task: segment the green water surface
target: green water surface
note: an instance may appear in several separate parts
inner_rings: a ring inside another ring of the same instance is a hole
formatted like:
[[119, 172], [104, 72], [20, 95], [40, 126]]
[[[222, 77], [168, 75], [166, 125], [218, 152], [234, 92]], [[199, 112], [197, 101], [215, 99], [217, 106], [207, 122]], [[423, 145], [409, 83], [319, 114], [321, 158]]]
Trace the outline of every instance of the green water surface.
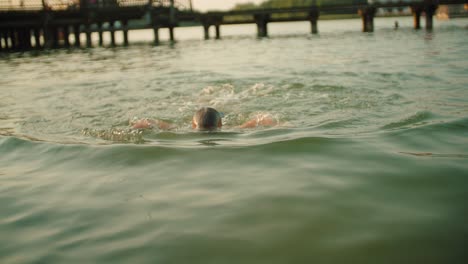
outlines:
[[[468, 195], [468, 60], [467, 19], [436, 22], [434, 32], [413, 31], [410, 18], [400, 18], [400, 29], [392, 30], [393, 19], [376, 19], [376, 32], [369, 34], [359, 32], [360, 20], [328, 21], [320, 22], [320, 35], [310, 36], [298, 31], [308, 23], [272, 24], [269, 39], [255, 39], [243, 26], [226, 28], [229, 34], [219, 41], [203, 41], [195, 37], [155, 47], [142, 40], [127, 47], [62, 50], [37, 53], [10, 54], [0, 57], [0, 257], [0, 263], [392, 263], [466, 263]], [[191, 131], [190, 117], [199, 106], [212, 106], [225, 113], [223, 130], [211, 133]], [[178, 128], [168, 131], [131, 129], [127, 123], [134, 118], [158, 118], [173, 122]], [[240, 129], [235, 127], [258, 114], [270, 114], [281, 122], [281, 127]], [[197, 36], [199, 29], [184, 29], [187, 36]]]

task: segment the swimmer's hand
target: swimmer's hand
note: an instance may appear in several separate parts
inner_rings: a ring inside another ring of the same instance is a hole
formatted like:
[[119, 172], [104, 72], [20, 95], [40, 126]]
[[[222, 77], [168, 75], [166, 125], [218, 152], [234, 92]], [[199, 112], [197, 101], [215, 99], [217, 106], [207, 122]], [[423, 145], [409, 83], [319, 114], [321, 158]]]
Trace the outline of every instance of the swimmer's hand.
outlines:
[[163, 130], [169, 130], [174, 128], [176, 127], [172, 124], [161, 120], [148, 119], [144, 118], [146, 119], [141, 119], [134, 122], [130, 121], [130, 125], [135, 129], [148, 129], [157, 128]]

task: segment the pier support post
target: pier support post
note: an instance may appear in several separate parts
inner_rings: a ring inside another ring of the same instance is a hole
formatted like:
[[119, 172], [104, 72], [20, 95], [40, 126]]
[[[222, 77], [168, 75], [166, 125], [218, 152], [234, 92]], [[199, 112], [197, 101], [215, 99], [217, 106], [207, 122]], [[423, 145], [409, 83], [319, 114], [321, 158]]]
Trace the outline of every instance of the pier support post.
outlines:
[[176, 19], [176, 15], [175, 0], [170, 0], [169, 19], [169, 34], [171, 43], [173, 43], [175, 42], [174, 31], [174, 27], [177, 26], [178, 22]]
[[74, 43], [75, 47], [79, 47], [81, 46], [80, 35], [80, 26], [79, 24], [75, 24], [73, 27], [74, 33], [75, 42]]
[[153, 25], [154, 39], [154, 45], [159, 45], [159, 27], [155, 24]]
[[68, 25], [64, 25], [62, 33], [63, 31], [64, 45], [67, 49], [68, 48], [70, 47], [69, 35], [70, 31], [69, 33], [69, 27]]
[[11, 49], [11, 46], [9, 42], [8, 31], [9, 30], [4, 30], [2, 33], [2, 37], [4, 45], [4, 49], [7, 50]]
[[103, 33], [102, 24], [100, 21], [98, 24], [97, 22], [98, 32], [99, 42], [99, 46], [103, 46]]
[[1, 31], [0, 32], [0, 50], [8, 50], [8, 41], [7, 43], [3, 37], [3, 33], [4, 34], [3, 30]]
[[13, 35], [12, 36], [12, 32], [11, 30], [7, 30], [5, 33], [6, 35], [5, 40], [7, 44], [9, 50], [13, 50], [14, 48], [14, 46], [12, 37]]
[[433, 28], [433, 17], [438, 7], [438, 5], [433, 3], [432, 1], [425, 1], [424, 12], [425, 12], [426, 20], [426, 30], [432, 30]]
[[2, 50], [8, 50], [8, 42], [6, 38], [4, 37], [5, 35], [5, 33], [2, 29], [0, 32], [0, 46]]
[[86, 45], [88, 48], [92, 47], [91, 32], [90, 24], [88, 23], [85, 24], [86, 41]]
[[11, 47], [9, 40], [8, 33], [8, 32], [6, 29], [3, 33], [3, 36], [5, 47], [8, 51]]
[[8, 32], [4, 31], [2, 33], [2, 38], [4, 45], [4, 49], [7, 50], [9, 49], [9, 45], [8, 40], [7, 33]]
[[50, 26], [45, 26], [43, 29], [44, 44], [44, 48], [49, 49], [53, 46], [53, 32]]
[[223, 16], [221, 15], [215, 15], [209, 14], [211, 15], [206, 15], [201, 18], [201, 22], [203, 26], [204, 32], [204, 36], [205, 40], [211, 39], [210, 38], [210, 34], [209, 30], [211, 26], [215, 26], [215, 36], [216, 40], [221, 38], [221, 34], [220, 27], [223, 21]]
[[59, 46], [59, 31], [58, 27], [54, 26], [52, 29], [52, 47], [54, 48], [58, 48]]
[[169, 30], [170, 41], [173, 42], [175, 41], [174, 32], [174, 28], [175, 27], [171, 26], [170, 25]]
[[21, 45], [23, 50], [30, 50], [32, 46], [31, 39], [31, 31], [29, 27], [28, 27], [21, 29], [21, 40], [22, 44]]
[[8, 29], [4, 32], [5, 36], [5, 43], [6, 45], [9, 50], [14, 50], [14, 45], [13, 38], [12, 29]]
[[123, 30], [123, 36], [124, 46], [128, 46], [129, 42], [128, 37], [128, 22], [127, 20], [123, 20], [122, 22]]
[[413, 5], [412, 7], [411, 5], [411, 10], [413, 17], [413, 21], [414, 29], [419, 29], [421, 28], [420, 24], [420, 20], [421, 14], [423, 9], [421, 5]]
[[425, 19], [426, 17], [426, 24], [425, 26], [426, 30], [432, 30], [433, 28], [433, 17], [434, 13], [425, 12], [426, 16]]
[[2, 50], [8, 50], [8, 43], [6, 39], [4, 37], [4, 31], [2, 31], [4, 30], [0, 31], [0, 46]]
[[3, 32], [4, 46], [6, 50], [10, 50], [11, 49], [11, 45], [9, 41], [8, 32], [8, 30], [6, 30]]
[[7, 43], [4, 38], [4, 30], [2, 30], [4, 29], [0, 30], [0, 49], [5, 50], [8, 48], [7, 45]]
[[209, 31], [210, 25], [209, 24], [205, 24], [203, 25], [204, 33], [204, 39], [207, 40], [211, 37], [209, 35]]
[[25, 29], [21, 28], [22, 29], [17, 29], [17, 33], [18, 39], [17, 37], [18, 44], [18, 48], [21, 50], [26, 50]]
[[18, 49], [17, 43], [19, 43], [16, 40], [16, 30], [14, 29], [10, 29], [10, 37], [11, 45], [11, 49], [16, 50], [14, 49]]
[[109, 27], [111, 38], [111, 46], [114, 47], [116, 46], [115, 33], [115, 21], [111, 21], [110, 23], [109, 21]]
[[2, 44], [4, 43], [3, 38], [3, 30], [0, 30], [0, 51], [4, 51], [2, 50], [6, 49], [6, 45]]
[[9, 50], [10, 48], [8, 34], [8, 30], [3, 30], [2, 33], [2, 37], [4, 44], [4, 48], [5, 50]]
[[15, 29], [11, 29], [10, 34], [11, 41], [11, 45], [13, 50], [17, 50], [18, 48], [17, 34], [17, 30]]
[[312, 34], [316, 34], [318, 33], [318, 29], [317, 22], [319, 16], [319, 12], [317, 8], [315, 7], [309, 11], [309, 18], [311, 25], [311, 32]]
[[257, 27], [257, 36], [260, 38], [269, 36], [268, 35], [268, 30], [267, 25], [270, 18], [270, 15], [268, 14], [255, 14], [254, 17]]
[[23, 39], [24, 39], [23, 29], [17, 28], [16, 31], [16, 37], [17, 45], [17, 49], [22, 50], [24, 49], [24, 43]]
[[11, 44], [9, 40], [9, 37], [8, 30], [6, 30], [3, 32], [4, 44], [5, 42], [5, 47], [7, 50], [11, 49]]
[[44, 4], [46, 3], [44, 2], [43, 1], [44, 8], [44, 12], [42, 20], [42, 25], [41, 25], [43, 37], [43, 46], [46, 50], [47, 49], [51, 47], [50, 35], [51, 35], [50, 29], [49, 22], [51, 19], [50, 11], [48, 10]]
[[374, 30], [374, 19], [376, 11], [376, 8], [373, 6], [369, 6], [364, 8], [359, 9], [359, 13], [361, 16], [363, 25], [362, 30], [364, 32], [373, 32]]
[[40, 49], [41, 48], [40, 37], [40, 29], [38, 28], [34, 28], [34, 32], [35, 46], [36, 49]]
[[220, 39], [221, 38], [220, 33], [220, 24], [215, 24], [216, 39]]
[[30, 50], [32, 48], [31, 37], [31, 29], [29, 27], [24, 29], [24, 48], [28, 50]]
[[14, 50], [16, 48], [15, 45], [14, 35], [14, 31], [13, 29], [9, 29], [5, 32], [6, 36], [6, 41], [9, 48], [9, 50]]

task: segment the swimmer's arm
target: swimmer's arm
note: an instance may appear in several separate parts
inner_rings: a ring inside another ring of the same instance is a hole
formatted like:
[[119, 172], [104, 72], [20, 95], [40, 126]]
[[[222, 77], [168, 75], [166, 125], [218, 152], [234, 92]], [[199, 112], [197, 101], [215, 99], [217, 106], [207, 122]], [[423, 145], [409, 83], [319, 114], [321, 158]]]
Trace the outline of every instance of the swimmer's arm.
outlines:
[[260, 126], [268, 127], [272, 127], [278, 125], [278, 121], [272, 117], [270, 116], [257, 116], [257, 117], [246, 122], [239, 126], [239, 128], [254, 128]]
[[257, 122], [256, 119], [251, 119], [253, 120], [250, 120], [246, 122], [239, 126], [239, 128], [253, 128], [257, 126]]
[[176, 127], [172, 124], [161, 120], [149, 119], [140, 119], [142, 120], [138, 120], [135, 122], [130, 122], [130, 125], [135, 129], [143, 129], [158, 128], [162, 130], [169, 130], [174, 128]]

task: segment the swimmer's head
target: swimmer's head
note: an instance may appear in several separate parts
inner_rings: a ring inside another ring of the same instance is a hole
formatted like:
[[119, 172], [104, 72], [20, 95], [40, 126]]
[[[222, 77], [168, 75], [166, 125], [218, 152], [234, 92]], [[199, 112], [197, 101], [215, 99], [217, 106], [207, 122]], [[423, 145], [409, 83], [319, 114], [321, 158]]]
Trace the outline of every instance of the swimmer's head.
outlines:
[[222, 125], [222, 116], [218, 111], [213, 108], [207, 107], [203, 107], [196, 111], [196, 112], [193, 117], [192, 122], [192, 126], [194, 129], [205, 130], [214, 130], [221, 127]]

